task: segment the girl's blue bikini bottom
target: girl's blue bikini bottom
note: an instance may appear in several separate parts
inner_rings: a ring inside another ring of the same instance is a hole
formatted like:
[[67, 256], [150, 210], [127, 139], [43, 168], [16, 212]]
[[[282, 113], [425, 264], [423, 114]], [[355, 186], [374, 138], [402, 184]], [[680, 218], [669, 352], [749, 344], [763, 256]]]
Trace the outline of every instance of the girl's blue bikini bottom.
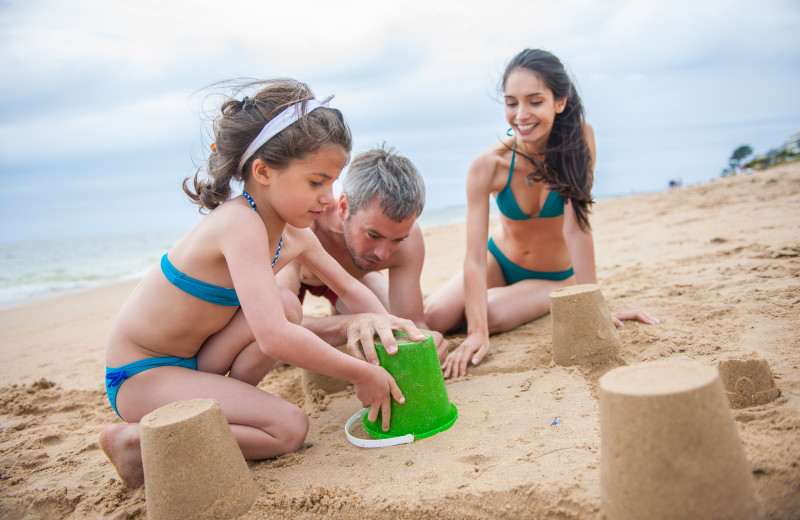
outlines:
[[189, 368], [193, 370], [197, 370], [197, 361], [196, 357], [189, 358], [171, 357], [156, 357], [143, 359], [117, 368], [112, 368], [106, 367], [106, 389], [110, 403], [115, 412], [122, 419], [116, 407], [116, 399], [118, 391], [122, 383], [128, 378], [140, 372], [150, 369], [163, 366], [177, 366]]

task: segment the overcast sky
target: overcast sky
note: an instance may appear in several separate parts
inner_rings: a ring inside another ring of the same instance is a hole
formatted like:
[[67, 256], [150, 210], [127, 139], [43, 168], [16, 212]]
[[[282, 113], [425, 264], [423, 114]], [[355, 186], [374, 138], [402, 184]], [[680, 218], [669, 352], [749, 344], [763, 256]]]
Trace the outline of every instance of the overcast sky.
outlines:
[[465, 204], [464, 177], [472, 159], [507, 131], [496, 85], [507, 60], [526, 47], [547, 49], [561, 58], [575, 80], [596, 134], [598, 153], [594, 193], [596, 198], [664, 189], [672, 177], [692, 184], [718, 177], [735, 147], [748, 143], [757, 153], [781, 146], [800, 126], [800, 4], [795, 0], [753, 0], [461, 1], [200, 1], [0, 0], [0, 175], [5, 199], [0, 207], [0, 241], [187, 228], [199, 218], [179, 186], [204, 158], [209, 141], [206, 109], [219, 106], [214, 83], [231, 78], [293, 77], [308, 83], [319, 97], [336, 94], [332, 105], [342, 110], [354, 134], [354, 154], [385, 141], [418, 164], [428, 187], [427, 210]]

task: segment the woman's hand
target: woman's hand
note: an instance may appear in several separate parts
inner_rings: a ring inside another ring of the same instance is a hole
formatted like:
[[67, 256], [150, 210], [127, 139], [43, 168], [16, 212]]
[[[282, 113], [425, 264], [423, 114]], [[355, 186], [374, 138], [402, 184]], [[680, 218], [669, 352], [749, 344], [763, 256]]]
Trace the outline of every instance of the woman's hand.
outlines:
[[478, 365], [488, 352], [490, 348], [490, 343], [488, 335], [484, 336], [482, 335], [474, 334], [468, 336], [464, 342], [455, 350], [447, 356], [442, 366], [443, 374], [444, 378], [452, 377], [457, 378], [465, 376], [467, 371], [467, 367], [470, 361], [474, 365]]
[[404, 403], [405, 399], [394, 379], [386, 370], [378, 366], [365, 366], [364, 378], [353, 382], [356, 387], [356, 395], [364, 407], [369, 407], [368, 420], [374, 422], [377, 418], [378, 412], [381, 411], [383, 431], [387, 431], [390, 425], [391, 405], [392, 396], [399, 403]]
[[387, 314], [364, 313], [355, 315], [346, 321], [347, 350], [352, 356], [375, 365], [379, 364], [374, 344], [374, 338], [376, 334], [380, 337], [381, 342], [388, 354], [393, 356], [398, 350], [397, 343], [392, 330], [404, 332], [414, 341], [420, 341], [426, 338], [412, 321]]
[[611, 315], [613, 321], [616, 327], [620, 328], [624, 326], [623, 320], [637, 320], [644, 323], [652, 325], [655, 324], [660, 324], [660, 320], [651, 316], [642, 309], [635, 310], [612, 312]]

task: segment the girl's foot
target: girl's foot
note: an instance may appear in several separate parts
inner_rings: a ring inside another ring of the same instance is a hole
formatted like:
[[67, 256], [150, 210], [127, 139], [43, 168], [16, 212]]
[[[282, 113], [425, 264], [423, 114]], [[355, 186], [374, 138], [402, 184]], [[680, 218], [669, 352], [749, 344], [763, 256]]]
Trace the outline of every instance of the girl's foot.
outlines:
[[125, 423], [111, 425], [102, 431], [99, 438], [100, 446], [114, 466], [119, 476], [128, 487], [138, 487], [144, 484], [144, 475], [141, 454], [139, 424], [129, 424]]

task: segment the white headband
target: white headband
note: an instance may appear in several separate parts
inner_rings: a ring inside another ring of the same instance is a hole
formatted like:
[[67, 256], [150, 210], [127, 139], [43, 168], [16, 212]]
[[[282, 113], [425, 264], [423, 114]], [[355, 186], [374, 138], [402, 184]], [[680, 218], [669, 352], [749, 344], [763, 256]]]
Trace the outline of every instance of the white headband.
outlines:
[[295, 103], [285, 109], [267, 123], [256, 137], [250, 144], [245, 151], [239, 163], [239, 169], [240, 171], [246, 162], [256, 151], [273, 137], [293, 123], [317, 108], [322, 107], [328, 107], [330, 100], [335, 96], [331, 95], [321, 101], [314, 99], [307, 100], [305, 113], [301, 110], [302, 102]]

